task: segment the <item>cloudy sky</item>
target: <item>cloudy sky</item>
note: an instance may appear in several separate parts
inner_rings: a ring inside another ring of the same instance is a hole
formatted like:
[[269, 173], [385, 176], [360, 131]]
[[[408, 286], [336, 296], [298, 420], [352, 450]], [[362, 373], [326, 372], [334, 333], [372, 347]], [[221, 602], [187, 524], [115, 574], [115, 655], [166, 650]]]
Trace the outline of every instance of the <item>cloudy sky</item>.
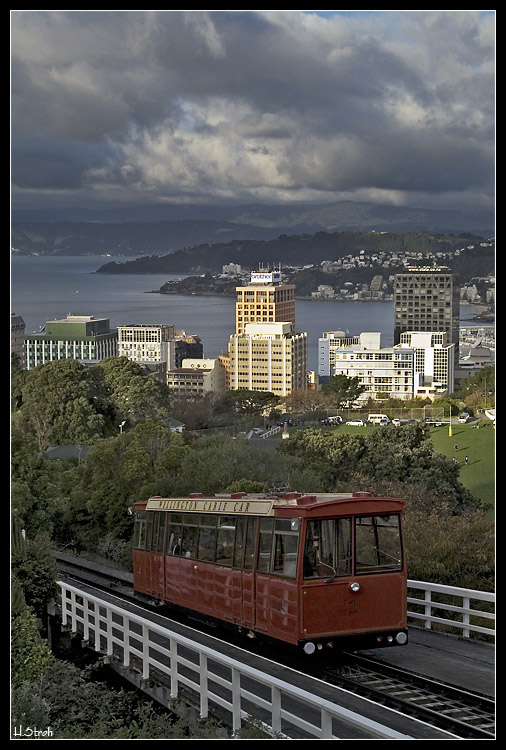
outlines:
[[292, 11], [11, 11], [11, 171], [13, 208], [80, 206], [95, 208], [117, 205], [165, 202], [224, 203], [369, 200], [400, 205], [442, 208], [487, 208], [493, 205], [495, 147], [495, 14], [487, 11], [298, 12]]

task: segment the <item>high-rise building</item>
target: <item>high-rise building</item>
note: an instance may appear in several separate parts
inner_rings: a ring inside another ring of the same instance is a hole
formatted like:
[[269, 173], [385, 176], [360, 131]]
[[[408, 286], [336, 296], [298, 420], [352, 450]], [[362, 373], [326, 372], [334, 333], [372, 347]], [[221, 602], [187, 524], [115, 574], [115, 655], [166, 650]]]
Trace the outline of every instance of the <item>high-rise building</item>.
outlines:
[[237, 295], [236, 310], [236, 333], [230, 337], [227, 354], [221, 356], [226, 372], [227, 389], [234, 390], [245, 389], [271, 392], [284, 397], [293, 391], [307, 388], [306, 368], [307, 364], [307, 334], [295, 332], [295, 285], [283, 283], [280, 271], [260, 270], [251, 274], [250, 284], [236, 288]]
[[76, 316], [68, 314], [67, 318], [46, 322], [45, 331], [37, 334], [25, 335], [25, 352], [26, 368], [31, 369], [41, 364], [60, 359], [75, 359], [85, 363], [95, 363], [105, 358], [117, 356], [117, 330], [110, 330], [110, 321], [106, 318], [96, 318], [92, 316]]
[[409, 267], [403, 272], [396, 275], [394, 281], [394, 344], [400, 344], [401, 333], [409, 331], [430, 332], [447, 332], [449, 343], [454, 344], [455, 365], [458, 365], [459, 349], [460, 291], [456, 277], [447, 266], [425, 266], [423, 267]]
[[229, 387], [232, 391], [241, 389], [271, 392], [279, 396], [285, 396], [294, 391], [306, 388], [307, 333], [294, 333], [291, 322], [269, 322], [246, 324], [246, 331], [230, 336], [229, 347], [230, 362], [229, 377]]
[[291, 322], [295, 331], [295, 285], [282, 283], [281, 271], [265, 271], [261, 270], [251, 274], [251, 282], [244, 286], [236, 287], [237, 296], [236, 309], [236, 334], [243, 334], [248, 323], [255, 323]]

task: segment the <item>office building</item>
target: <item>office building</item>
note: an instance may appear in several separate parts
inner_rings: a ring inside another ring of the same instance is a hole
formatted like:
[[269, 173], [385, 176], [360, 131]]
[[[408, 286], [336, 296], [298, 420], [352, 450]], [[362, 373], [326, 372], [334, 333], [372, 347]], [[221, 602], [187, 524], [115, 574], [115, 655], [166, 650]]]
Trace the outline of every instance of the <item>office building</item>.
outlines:
[[93, 364], [105, 358], [117, 356], [117, 330], [110, 330], [110, 321], [106, 318], [96, 318], [92, 316], [77, 316], [69, 314], [65, 319], [47, 321], [44, 332], [36, 334], [25, 335], [25, 354], [26, 368], [31, 369], [41, 364], [62, 359], [75, 359], [87, 364]]
[[402, 333], [409, 331], [428, 332], [438, 332], [443, 331], [448, 334], [448, 342], [454, 345], [455, 366], [459, 362], [459, 338], [460, 292], [456, 277], [447, 266], [408, 267], [404, 272], [395, 275], [394, 284], [394, 344], [400, 343]]
[[268, 322], [266, 323], [247, 323], [244, 332], [238, 333], [230, 337], [229, 346], [230, 365], [229, 370], [229, 388], [233, 390], [244, 389], [271, 392], [279, 396], [285, 396], [293, 391], [306, 388], [307, 333], [294, 333], [292, 322]]
[[295, 285], [282, 283], [281, 271], [265, 271], [261, 270], [251, 274], [251, 282], [244, 286], [236, 287], [237, 296], [236, 309], [236, 334], [244, 333], [247, 325], [251, 323], [263, 323], [290, 322], [295, 332]]

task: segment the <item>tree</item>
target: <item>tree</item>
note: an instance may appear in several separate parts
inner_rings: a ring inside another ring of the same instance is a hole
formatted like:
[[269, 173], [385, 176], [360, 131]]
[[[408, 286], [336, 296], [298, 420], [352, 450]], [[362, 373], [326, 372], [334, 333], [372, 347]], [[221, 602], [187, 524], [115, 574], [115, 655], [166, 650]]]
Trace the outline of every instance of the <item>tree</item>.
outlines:
[[216, 407], [217, 411], [227, 411], [238, 416], [252, 416], [260, 414], [263, 410], [274, 407], [279, 402], [279, 397], [270, 392], [243, 389], [245, 390], [232, 390], [225, 393]]
[[170, 392], [167, 386], [154, 378], [145, 375], [141, 366], [125, 357], [106, 358], [92, 368], [98, 368], [103, 374], [104, 382], [110, 390], [110, 397], [115, 407], [117, 421], [127, 419], [136, 422], [149, 417], [155, 418], [168, 417], [170, 413], [171, 403]]
[[283, 404], [286, 410], [300, 414], [304, 414], [308, 415], [313, 414], [328, 407], [333, 403], [330, 395], [324, 392], [304, 389], [300, 389], [292, 392], [283, 399]]
[[106, 398], [106, 394], [97, 392], [97, 382], [89, 376], [89, 371], [77, 361], [68, 359], [46, 363], [29, 372], [21, 388], [20, 408], [24, 419], [36, 436], [40, 450], [44, 450], [53, 444], [89, 444], [104, 434], [106, 423], [105, 415], [98, 410]]
[[359, 397], [365, 390], [365, 386], [360, 383], [360, 378], [356, 377], [351, 377], [341, 374], [330, 377], [329, 383], [322, 387], [323, 392], [329, 395], [333, 399], [336, 409], [352, 408]]

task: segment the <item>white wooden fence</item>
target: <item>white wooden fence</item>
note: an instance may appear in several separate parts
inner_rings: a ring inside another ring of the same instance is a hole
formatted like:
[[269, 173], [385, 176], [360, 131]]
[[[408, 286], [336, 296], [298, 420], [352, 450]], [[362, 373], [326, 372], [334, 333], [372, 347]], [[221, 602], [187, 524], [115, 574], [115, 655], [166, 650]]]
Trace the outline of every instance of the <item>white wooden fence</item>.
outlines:
[[[423, 621], [425, 629], [432, 629], [438, 625], [457, 629], [463, 637], [470, 638], [472, 633], [480, 633], [495, 638], [495, 630], [482, 625], [476, 624], [476, 620], [489, 621], [495, 626], [495, 593], [483, 592], [474, 590], [412, 580], [408, 580], [408, 595], [410, 589], [423, 592], [423, 598], [419, 598], [408, 596], [408, 618]], [[473, 602], [482, 602], [487, 603], [487, 609], [494, 609], [493, 612], [476, 608], [471, 606]], [[438, 612], [450, 612], [455, 613], [459, 619], [450, 619], [446, 617], [438, 616]], [[409, 605], [416, 605], [419, 609], [409, 609]], [[434, 595], [439, 595], [439, 601], [434, 600]], [[451, 603], [456, 601], [461, 603]]]
[[[190, 691], [200, 708], [200, 718], [208, 718], [210, 702], [230, 713], [232, 729], [237, 733], [243, 721], [253, 715], [259, 716], [265, 730], [269, 734], [285, 738], [293, 737], [293, 729], [298, 728], [309, 737], [343, 739], [343, 727], [357, 726], [373, 738], [411, 739], [397, 731], [256, 669], [189, 639], [143, 617], [113, 604], [62, 581], [57, 581], [61, 590], [62, 624], [77, 633], [97, 651], [142, 675], [143, 680], [160, 680], [168, 686], [171, 700], [177, 700], [181, 689]], [[408, 618], [422, 621], [427, 629], [439, 626], [458, 628], [464, 637], [469, 638], [473, 632], [494, 636], [495, 630], [473, 623], [474, 619], [495, 621], [495, 613], [471, 607], [473, 601], [495, 604], [495, 594], [417, 581], [408, 580], [408, 590], [423, 592], [423, 598], [408, 597]], [[443, 611], [457, 613], [458, 621], [434, 613]], [[444, 601], [434, 601], [434, 595], [442, 596]], [[452, 601], [459, 600], [460, 604], [449, 603], [449, 596]], [[409, 609], [411, 604], [419, 609]]]
[[337, 739], [348, 734], [350, 725], [358, 728], [371, 738], [411, 739], [410, 737], [346, 708], [238, 661], [172, 631], [143, 617], [126, 610], [59, 580], [62, 602], [62, 625], [83, 636], [95, 649], [111, 658], [118, 658], [125, 668], [132, 667], [141, 672], [144, 680], [161, 678], [170, 686], [170, 700], [177, 700], [181, 686], [189, 689], [199, 700], [201, 718], [208, 718], [209, 704], [213, 703], [230, 713], [233, 732], [238, 732], [243, 721], [256, 713], [268, 734], [285, 738], [293, 737], [293, 727], [302, 730], [308, 738]]

